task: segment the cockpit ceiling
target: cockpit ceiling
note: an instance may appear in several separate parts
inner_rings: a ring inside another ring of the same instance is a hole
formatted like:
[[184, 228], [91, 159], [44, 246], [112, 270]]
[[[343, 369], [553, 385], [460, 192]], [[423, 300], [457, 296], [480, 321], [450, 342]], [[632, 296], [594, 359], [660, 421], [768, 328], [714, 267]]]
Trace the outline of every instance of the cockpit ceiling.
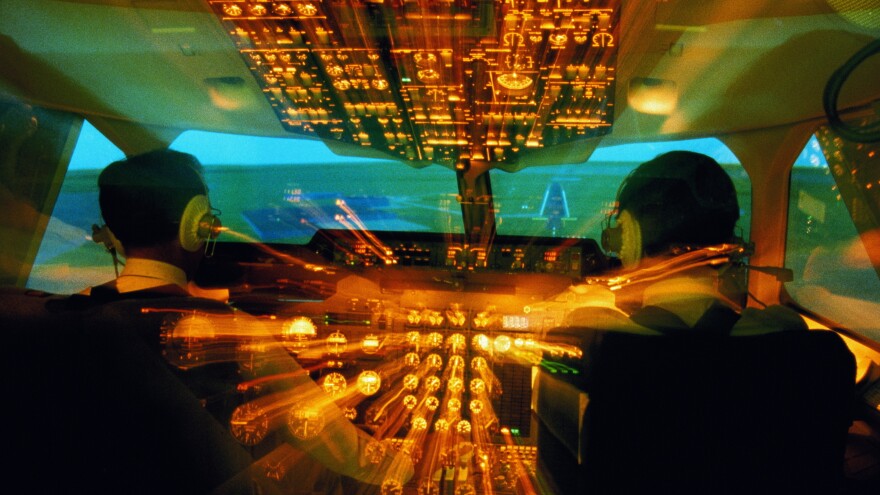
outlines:
[[[418, 166], [436, 162], [450, 167], [473, 160], [512, 170], [536, 163], [582, 162], [598, 143], [705, 136], [784, 125], [823, 117], [822, 92], [829, 78], [848, 58], [880, 34], [880, 6], [870, 1], [843, 4], [835, 0], [700, 2], [641, 0], [472, 0], [440, 1], [298, 0], [283, 2], [240, 0], [3, 0], [0, 18], [0, 92], [38, 104], [82, 113], [128, 152], [138, 151], [126, 142], [164, 142], [186, 129], [323, 139], [338, 153], [402, 159]], [[880, 100], [875, 74], [880, 73], [880, 57], [870, 57], [844, 86], [838, 102], [842, 110]], [[153, 141], [124, 135], [138, 132], [153, 135]]]
[[312, 135], [378, 149], [397, 159], [439, 163], [450, 166], [469, 161], [515, 163], [521, 153], [606, 134], [612, 125], [620, 0], [479, 2], [467, 0], [456, 2], [377, 1], [323, 2], [309, 0], [296, 2], [210, 1], [285, 128], [295, 134]]

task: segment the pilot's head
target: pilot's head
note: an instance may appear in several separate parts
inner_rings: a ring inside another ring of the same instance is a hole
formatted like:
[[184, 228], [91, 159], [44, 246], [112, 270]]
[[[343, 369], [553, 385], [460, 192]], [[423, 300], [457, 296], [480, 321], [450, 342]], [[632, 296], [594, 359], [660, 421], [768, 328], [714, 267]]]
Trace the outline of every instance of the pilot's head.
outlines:
[[665, 255], [678, 246], [696, 248], [729, 242], [735, 239], [735, 225], [739, 217], [739, 209], [735, 188], [729, 176], [714, 159], [699, 153], [684, 151], [675, 151], [660, 155], [636, 168], [621, 184], [617, 197], [617, 225], [603, 233], [603, 242], [609, 250], [617, 252], [625, 268], [636, 267], [643, 258]]
[[[216, 236], [216, 231], [210, 228], [215, 220], [211, 213], [207, 186], [202, 175], [202, 166], [193, 155], [166, 149], [161, 149], [129, 157], [110, 164], [101, 173], [98, 179], [100, 208], [104, 221], [125, 250], [127, 256], [133, 256], [137, 253], [160, 248], [167, 251], [177, 249], [183, 252], [198, 253], [208, 238]], [[206, 231], [206, 221], [210, 222]]]

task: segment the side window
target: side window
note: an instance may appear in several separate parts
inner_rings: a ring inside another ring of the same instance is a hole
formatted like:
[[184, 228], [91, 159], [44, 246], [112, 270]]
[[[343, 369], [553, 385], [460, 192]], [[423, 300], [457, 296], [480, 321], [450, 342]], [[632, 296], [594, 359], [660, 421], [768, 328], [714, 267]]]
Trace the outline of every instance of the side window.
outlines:
[[794, 281], [785, 285], [790, 296], [800, 305], [872, 340], [880, 342], [880, 321], [876, 316], [880, 311], [880, 280], [877, 269], [880, 265], [880, 230], [878, 226], [880, 175], [880, 157], [876, 145], [847, 143], [827, 128], [821, 128], [808, 144], [792, 171], [792, 186], [789, 209], [789, 224], [786, 251], [786, 265], [794, 271]]
[[97, 177], [101, 169], [111, 162], [123, 158], [125, 154], [109, 141], [88, 122], [84, 122], [60, 190], [54, 209], [50, 218], [27, 283], [26, 287], [56, 293], [74, 293], [86, 287], [106, 282], [115, 276], [111, 258], [104, 248], [91, 241], [91, 225], [102, 223], [98, 202]]

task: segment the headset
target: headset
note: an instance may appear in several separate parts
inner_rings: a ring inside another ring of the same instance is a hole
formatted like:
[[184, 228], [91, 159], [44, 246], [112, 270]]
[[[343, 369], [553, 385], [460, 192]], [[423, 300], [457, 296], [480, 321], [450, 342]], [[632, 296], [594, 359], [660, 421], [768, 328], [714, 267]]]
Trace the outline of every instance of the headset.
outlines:
[[206, 195], [199, 195], [193, 196], [187, 204], [180, 219], [179, 238], [182, 249], [191, 252], [197, 252], [204, 244], [206, 256], [210, 257], [213, 253], [217, 238], [222, 231], [226, 230], [219, 219], [220, 211], [212, 207]]
[[[216, 240], [222, 231], [228, 230], [222, 224], [219, 217], [221, 213], [218, 209], [212, 208], [206, 195], [199, 194], [191, 198], [184, 209], [180, 219], [178, 236], [182, 248], [189, 252], [195, 252], [205, 245], [205, 255], [208, 257], [212, 256], [216, 245]], [[96, 243], [104, 245], [114, 258], [114, 268], [119, 263], [116, 255], [126, 256], [122, 245], [106, 224], [99, 226], [95, 223], [92, 227], [92, 240]]]

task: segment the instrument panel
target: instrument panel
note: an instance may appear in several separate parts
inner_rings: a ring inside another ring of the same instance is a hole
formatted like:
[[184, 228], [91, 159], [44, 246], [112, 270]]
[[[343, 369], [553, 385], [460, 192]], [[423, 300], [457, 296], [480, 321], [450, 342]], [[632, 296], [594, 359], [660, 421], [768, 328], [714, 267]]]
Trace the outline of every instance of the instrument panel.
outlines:
[[[307, 246], [261, 246], [220, 242], [213, 257], [206, 260], [200, 283], [221, 272], [235, 277], [221, 282], [232, 289], [230, 302], [269, 328], [270, 342], [279, 343], [327, 394], [331, 394], [350, 420], [377, 440], [376, 449], [395, 449], [413, 460], [416, 473], [409, 483], [382, 487], [382, 493], [529, 493], [538, 479], [538, 450], [532, 409], [534, 369], [542, 366], [553, 372], [578, 373], [563, 364], [562, 356], [578, 356], [579, 349], [545, 341], [546, 332], [560, 324], [570, 301], [558, 297], [586, 273], [598, 273], [608, 263], [592, 240], [533, 238], [530, 243], [501, 236], [474, 256], [459, 256], [470, 252], [459, 236], [391, 232], [319, 231]], [[245, 444], [257, 449], [273, 431], [265, 403], [253, 398], [233, 413], [233, 435]], [[176, 366], [183, 368], [211, 361], [219, 347], [166, 335], [165, 343], [173, 346]], [[303, 440], [320, 433], [322, 417], [299, 402], [295, 411], [285, 402], [288, 433]], [[252, 358], [243, 359], [240, 342], [235, 351], [240, 362], [260, 363], [258, 351], [266, 346], [253, 342], [247, 345]], [[288, 482], [282, 469], [278, 482]]]
[[609, 133], [613, 120], [616, 58], [619, 35], [620, 0], [452, 0], [301, 0], [285, 2], [209, 0], [211, 5], [287, 132], [363, 146], [390, 157], [420, 164], [438, 163], [452, 168], [473, 160], [509, 166], [535, 151]]

